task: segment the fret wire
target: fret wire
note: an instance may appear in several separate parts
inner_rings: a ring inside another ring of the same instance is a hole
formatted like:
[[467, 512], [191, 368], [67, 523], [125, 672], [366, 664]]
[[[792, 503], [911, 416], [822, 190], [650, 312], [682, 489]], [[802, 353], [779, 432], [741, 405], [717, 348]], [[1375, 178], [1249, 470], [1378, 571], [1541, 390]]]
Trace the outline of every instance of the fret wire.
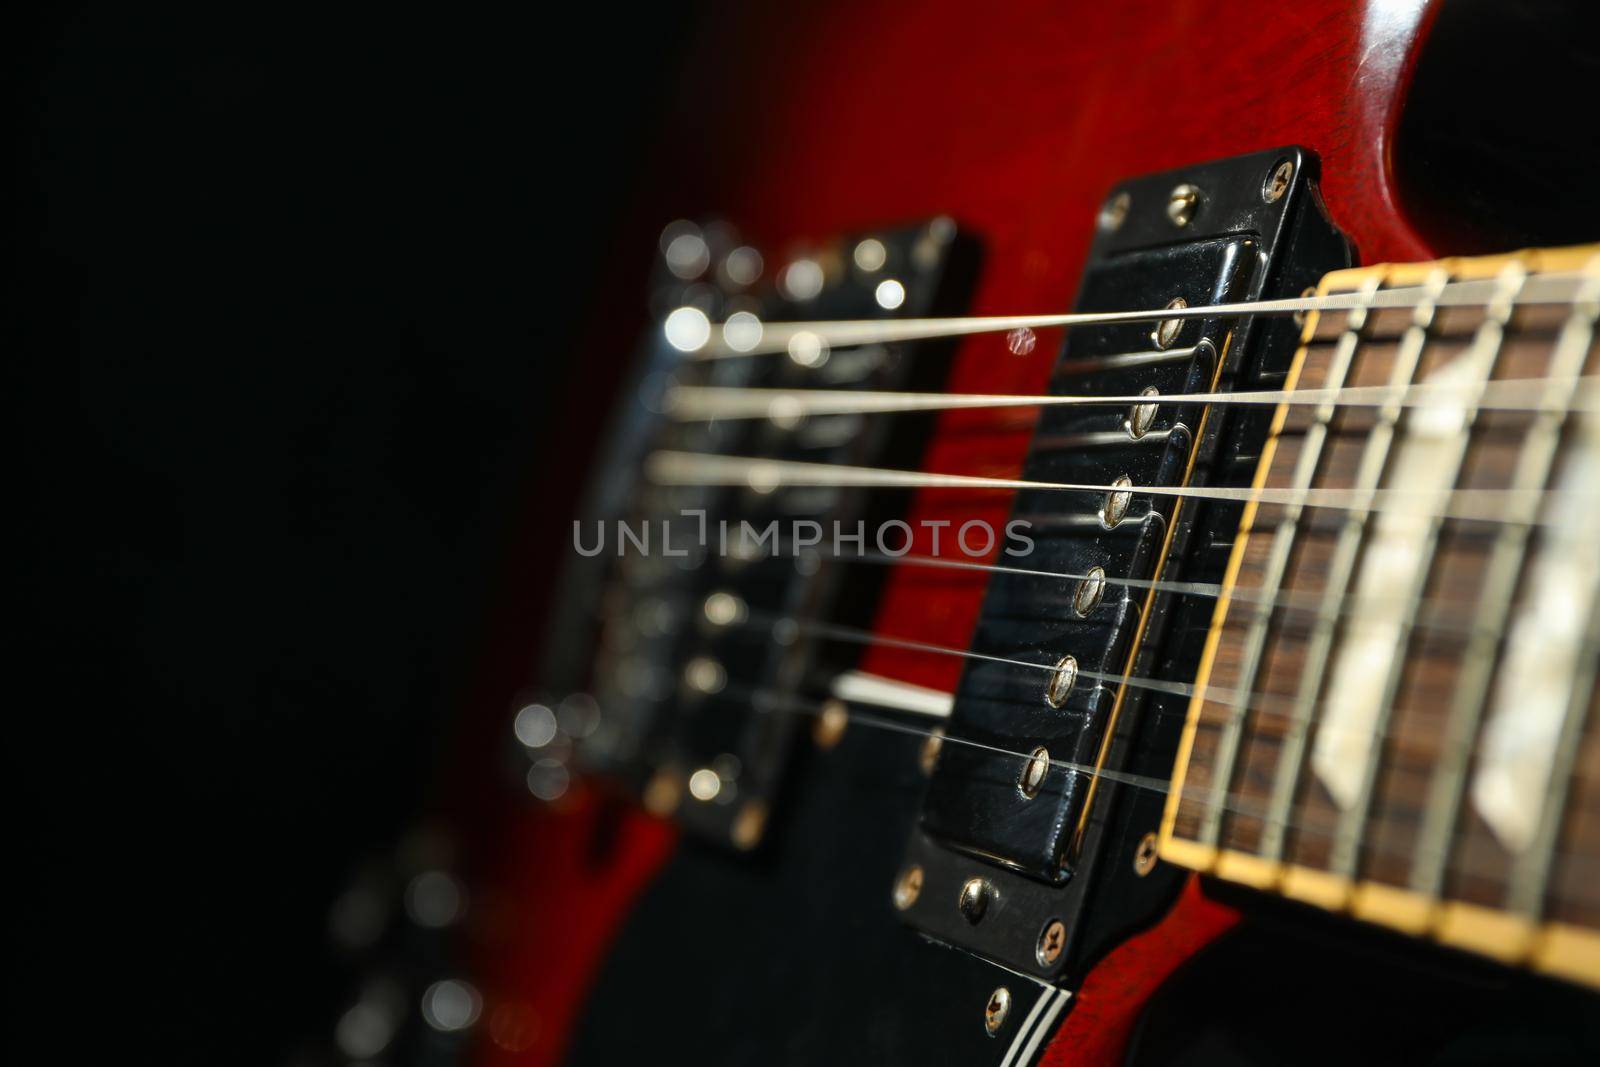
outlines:
[[[1323, 591], [1323, 607], [1309, 633], [1301, 677], [1280, 756], [1263, 844], [1271, 844], [1274, 859], [1284, 850], [1283, 830], [1275, 828], [1277, 823], [1286, 823], [1297, 793], [1308, 748], [1315, 752], [1311, 729], [1338, 626], [1327, 618], [1330, 610], [1345, 599], [1366, 530], [1368, 510], [1354, 510], [1346, 516], [1327, 567], [1327, 579]], [[1363, 448], [1355, 479], [1355, 488], [1370, 500], [1378, 488], [1400, 412], [1396, 407], [1382, 408]], [[1400, 343], [1390, 375], [1391, 386], [1412, 383], [1435, 313], [1436, 304], [1423, 298], [1413, 311], [1412, 321]], [[1427, 280], [1425, 290], [1436, 294], [1448, 282], [1442, 270], [1433, 272]]]
[[[1441, 747], [1429, 785], [1429, 796], [1410, 881], [1413, 890], [1436, 897], [1443, 889], [1450, 848], [1464, 803], [1468, 767], [1485, 710], [1499, 646], [1525, 556], [1529, 529], [1510, 525], [1498, 529], [1475, 613], [1475, 624], [1461, 659], [1461, 669], [1448, 712]], [[1570, 404], [1564, 403], [1582, 373], [1600, 309], [1600, 260], [1590, 263], [1588, 282], [1558, 338], [1549, 367], [1549, 405], [1537, 416], [1519, 455], [1511, 484], [1545, 486], [1553, 469]]]
[[1593, 601], [1588, 631], [1578, 663], [1578, 670], [1555, 749], [1554, 758], [1541, 800], [1540, 817], [1534, 839], [1525, 853], [1513, 864], [1507, 896], [1507, 908], [1534, 919], [1544, 911], [1550, 873], [1557, 851], [1558, 838], [1571, 788], [1579, 748], [1588, 717], [1588, 705], [1600, 675], [1600, 597]]
[[[1365, 834], [1376, 779], [1383, 760], [1383, 739], [1391, 719], [1413, 633], [1403, 616], [1395, 619], [1401, 636], [1391, 656], [1372, 727], [1376, 735], [1361, 768], [1361, 780], [1356, 799], [1343, 812], [1330, 855], [1329, 870], [1352, 877], [1358, 866], [1360, 845]], [[1461, 358], [1473, 380], [1487, 385], [1504, 347], [1505, 330], [1515, 307], [1515, 298], [1528, 274], [1520, 262], [1513, 262], [1500, 272], [1496, 294], [1466, 353]], [[1411, 572], [1411, 585], [1406, 599], [1420, 599], [1425, 592], [1436, 554], [1443, 520], [1431, 517]], [[1458, 485], [1477, 415], [1477, 407], [1469, 405], [1450, 445], [1453, 451], [1441, 466], [1440, 485]], [[1367, 625], [1370, 620], [1358, 617], [1359, 622], [1346, 622], [1346, 627]]]
[[[1526, 567], [1525, 586], [1530, 598], [1513, 616], [1511, 636], [1503, 643], [1502, 665], [1479, 750], [1504, 761], [1507, 722], [1533, 735], [1532, 755], [1541, 760], [1542, 788], [1536, 787], [1540, 801], [1530, 836], [1513, 851], [1507, 896], [1508, 906], [1534, 916], [1542, 909], [1554, 839], [1562, 822], [1593, 686], [1596, 651], [1593, 632], [1582, 634], [1567, 620], [1547, 620], [1541, 608], [1550, 596], [1567, 596], [1581, 589], [1591, 617], [1600, 601], [1600, 531], [1591, 512], [1581, 533], [1569, 528], [1542, 541], [1539, 553]], [[1587, 415], [1578, 416], [1567, 466], [1555, 471], [1558, 481], [1582, 481], [1594, 478], [1594, 465], [1600, 458], [1600, 422]], [[1530, 652], [1537, 647], [1539, 672], [1551, 683], [1568, 686], [1566, 697], [1555, 709], [1555, 722], [1549, 720], [1549, 703], [1535, 697], [1526, 704]], [[1592, 260], [1585, 337], [1592, 342], [1596, 317], [1600, 312], [1600, 262]], [[1487, 773], [1482, 759], [1474, 779], [1475, 801], [1479, 776]], [[1540, 746], [1542, 727], [1551, 729], [1548, 745]]]
[[[1261, 583], [1262, 601], [1253, 609], [1237, 688], [1249, 693], [1255, 689], [1267, 642], [1275, 606], [1297, 534], [1304, 503], [1304, 497], [1287, 505], [1284, 518], [1274, 531], [1266, 573]], [[1237, 707], [1229, 710], [1213, 754], [1209, 797], [1196, 839], [1203, 844], [1216, 845], [1220, 839], [1223, 811], [1219, 801], [1231, 788], [1248, 710]], [[1368, 305], [1383, 279], [1373, 274], [1362, 285], [1363, 304], [1352, 310], [1342, 331], [1325, 380], [1334, 389], [1343, 387], [1368, 318]], [[1311, 488], [1334, 410], [1326, 403], [1315, 410], [1314, 419], [1305, 434], [1292, 479], [1292, 488], [1301, 491]]]

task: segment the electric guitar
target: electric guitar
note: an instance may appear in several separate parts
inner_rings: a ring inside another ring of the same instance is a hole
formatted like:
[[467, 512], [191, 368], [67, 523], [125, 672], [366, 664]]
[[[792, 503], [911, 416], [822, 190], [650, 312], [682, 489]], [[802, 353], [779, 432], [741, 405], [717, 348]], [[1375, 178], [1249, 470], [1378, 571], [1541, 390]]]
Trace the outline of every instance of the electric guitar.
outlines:
[[[408, 972], [420, 1013], [375, 1044], [422, 1062], [1028, 1064], [1596, 1062], [1600, 979], [1600, 259], [1591, 193], [1600, 143], [1579, 113], [1594, 91], [1594, 45], [1578, 5], [1322, 1], [1292, 4], [834, 5], [792, 13], [731, 7], [718, 17], [695, 77], [718, 83], [686, 136], [712, 154], [694, 194], [717, 212], [666, 225], [655, 253], [651, 324], [636, 352], [592, 353], [619, 368], [610, 427], [579, 514], [564, 515], [562, 578], [525, 680], [456, 790], [455, 938]], [[399, 861], [413, 885], [437, 859]]]

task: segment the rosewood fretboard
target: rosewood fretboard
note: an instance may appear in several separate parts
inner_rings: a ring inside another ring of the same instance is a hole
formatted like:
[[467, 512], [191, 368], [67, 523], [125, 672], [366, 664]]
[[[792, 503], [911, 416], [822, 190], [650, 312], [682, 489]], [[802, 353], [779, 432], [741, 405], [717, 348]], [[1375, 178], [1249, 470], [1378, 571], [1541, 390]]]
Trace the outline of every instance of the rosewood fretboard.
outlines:
[[[1331, 312], [1310, 318], [1290, 381], [1292, 389], [1441, 385], [1428, 402], [1281, 407], [1257, 473], [1257, 487], [1350, 490], [1347, 508], [1264, 503], [1246, 508], [1192, 703], [1162, 833], [1162, 855], [1173, 862], [1584, 982], [1600, 985], [1600, 720], [1596, 713], [1600, 620], [1600, 424], [1588, 382], [1600, 369], [1595, 326], [1600, 292], [1600, 250], [1589, 248], [1336, 272], [1318, 291], [1370, 293], [1389, 288], [1492, 278], [1495, 298], [1483, 307], [1410, 307]], [[1570, 305], [1517, 303], [1527, 277], [1577, 271], [1584, 277]], [[1486, 382], [1540, 379], [1521, 405], [1489, 401], [1510, 394]]]

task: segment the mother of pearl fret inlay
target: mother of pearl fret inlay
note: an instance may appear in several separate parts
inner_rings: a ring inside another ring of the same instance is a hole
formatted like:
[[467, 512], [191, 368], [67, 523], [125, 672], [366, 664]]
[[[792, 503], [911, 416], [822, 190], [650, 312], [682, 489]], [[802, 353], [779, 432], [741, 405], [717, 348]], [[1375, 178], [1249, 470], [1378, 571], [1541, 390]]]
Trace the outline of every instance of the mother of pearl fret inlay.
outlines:
[[[1600, 988], [1600, 765], [1600, 419], [1580, 398], [1600, 370], [1600, 246], [1335, 272], [1317, 290], [1347, 296], [1355, 311], [1313, 314], [1286, 388], [1309, 397], [1327, 386], [1442, 388], [1424, 405], [1278, 409], [1254, 479], [1261, 500], [1244, 511], [1196, 682], [1162, 826], [1161, 855], [1175, 863]], [[1442, 280], [1490, 283], [1487, 305], [1383, 309], [1383, 292]], [[1569, 304], [1530, 310], [1515, 302], [1516, 293], [1551, 271], [1585, 275]], [[1487, 401], [1491, 389], [1517, 379], [1531, 382], [1537, 402], [1513, 412]], [[1463, 491], [1495, 499], [1494, 514], [1453, 514], [1438, 502]], [[1351, 501], [1338, 509], [1310, 504], [1331, 490]]]
[[[1356, 805], [1376, 739], [1376, 728], [1392, 669], [1403, 655], [1412, 599], [1398, 591], [1410, 588], [1428, 563], [1428, 544], [1435, 525], [1424, 513], [1386, 510], [1373, 519], [1353, 593], [1354, 606], [1339, 642], [1317, 720], [1317, 732], [1311, 759], [1313, 769], [1343, 809]], [[1452, 486], [1460, 461], [1469, 408], [1459, 401], [1421, 410], [1409, 419], [1390, 463], [1394, 483], [1417, 486], [1420, 495], [1444, 500]], [[1424, 380], [1463, 383], [1481, 377], [1482, 369], [1463, 357], [1441, 367]]]
[[[1424, 593], [1440, 523], [1418, 511], [1382, 511], [1372, 524], [1355, 589], [1355, 610], [1351, 612], [1331, 670], [1312, 759], [1313, 767], [1339, 805], [1348, 812], [1364, 805], [1374, 769], [1373, 754], [1398, 682], [1397, 667], [1405, 656], [1411, 606]], [[1473, 416], [1472, 405], [1464, 400], [1450, 400], [1408, 413], [1398, 450], [1390, 457], [1389, 484], [1410, 488], [1432, 510], [1446, 499], [1458, 480]], [[1511, 301], [1526, 274], [1515, 263], [1502, 272], [1494, 304], [1465, 354], [1433, 370], [1423, 380], [1431, 384], [1486, 386], [1501, 346], [1504, 324], [1511, 314]], [[1336, 847], [1335, 866], [1349, 867], [1355, 827], [1346, 826]]]
[[1565, 715], [1571, 702], [1588, 620], [1600, 590], [1600, 533], [1593, 500], [1580, 495], [1600, 485], [1600, 437], [1593, 419], [1582, 419], [1587, 448], [1572, 454], [1556, 486], [1574, 495], [1556, 498], [1556, 522], [1549, 526], [1544, 550], [1533, 561], [1527, 581], [1528, 595], [1511, 624], [1472, 783], [1472, 803], [1511, 852], [1525, 852], [1533, 842]]
[[[1537, 507], [1517, 500], [1510, 504], [1511, 521], [1498, 530], [1482, 579], [1471, 637], [1465, 649], [1424, 810], [1416, 857], [1409, 883], [1419, 893], [1437, 895], [1442, 885], [1450, 837], [1458, 819], [1467, 766], [1484, 707], [1505, 618], [1510, 612]], [[1525, 439], [1509, 482], [1514, 487], [1547, 484], [1556, 460], [1560, 438], [1595, 335], [1596, 318], [1600, 316], [1600, 259], [1597, 255], [1586, 264], [1586, 280], [1575, 296], [1573, 309], [1563, 325], [1552, 352], [1541, 407]], [[1531, 872], [1522, 871], [1519, 883], [1525, 888], [1537, 880]], [[1486, 820], [1492, 828], [1496, 820], [1486, 815]]]

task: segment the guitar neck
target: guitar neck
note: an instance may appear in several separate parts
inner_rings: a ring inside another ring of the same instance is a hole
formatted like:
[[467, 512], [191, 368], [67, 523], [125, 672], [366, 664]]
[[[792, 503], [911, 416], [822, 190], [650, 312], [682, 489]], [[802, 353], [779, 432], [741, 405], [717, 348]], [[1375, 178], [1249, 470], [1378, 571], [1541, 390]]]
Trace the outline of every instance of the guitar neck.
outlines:
[[[1198, 677], [1163, 826], [1162, 855], [1173, 863], [1600, 986], [1600, 880], [1591, 868], [1600, 848], [1600, 728], [1595, 710], [1600, 649], [1600, 509], [1586, 496], [1600, 480], [1600, 414], [1586, 388], [1597, 370], [1596, 319], [1600, 290], [1600, 251], [1592, 247], [1397, 267], [1379, 266], [1330, 273], [1318, 291], [1358, 295], [1357, 308], [1310, 317], [1286, 388], [1370, 396], [1371, 404], [1288, 404], [1279, 409], [1258, 468], [1256, 486], [1280, 491], [1246, 509]], [[1379, 292], [1404, 285], [1438, 293], [1449, 281], [1492, 281], [1494, 298], [1483, 307], [1374, 307]], [[1581, 278], [1570, 304], [1518, 303], [1530, 278], [1559, 273]]]

